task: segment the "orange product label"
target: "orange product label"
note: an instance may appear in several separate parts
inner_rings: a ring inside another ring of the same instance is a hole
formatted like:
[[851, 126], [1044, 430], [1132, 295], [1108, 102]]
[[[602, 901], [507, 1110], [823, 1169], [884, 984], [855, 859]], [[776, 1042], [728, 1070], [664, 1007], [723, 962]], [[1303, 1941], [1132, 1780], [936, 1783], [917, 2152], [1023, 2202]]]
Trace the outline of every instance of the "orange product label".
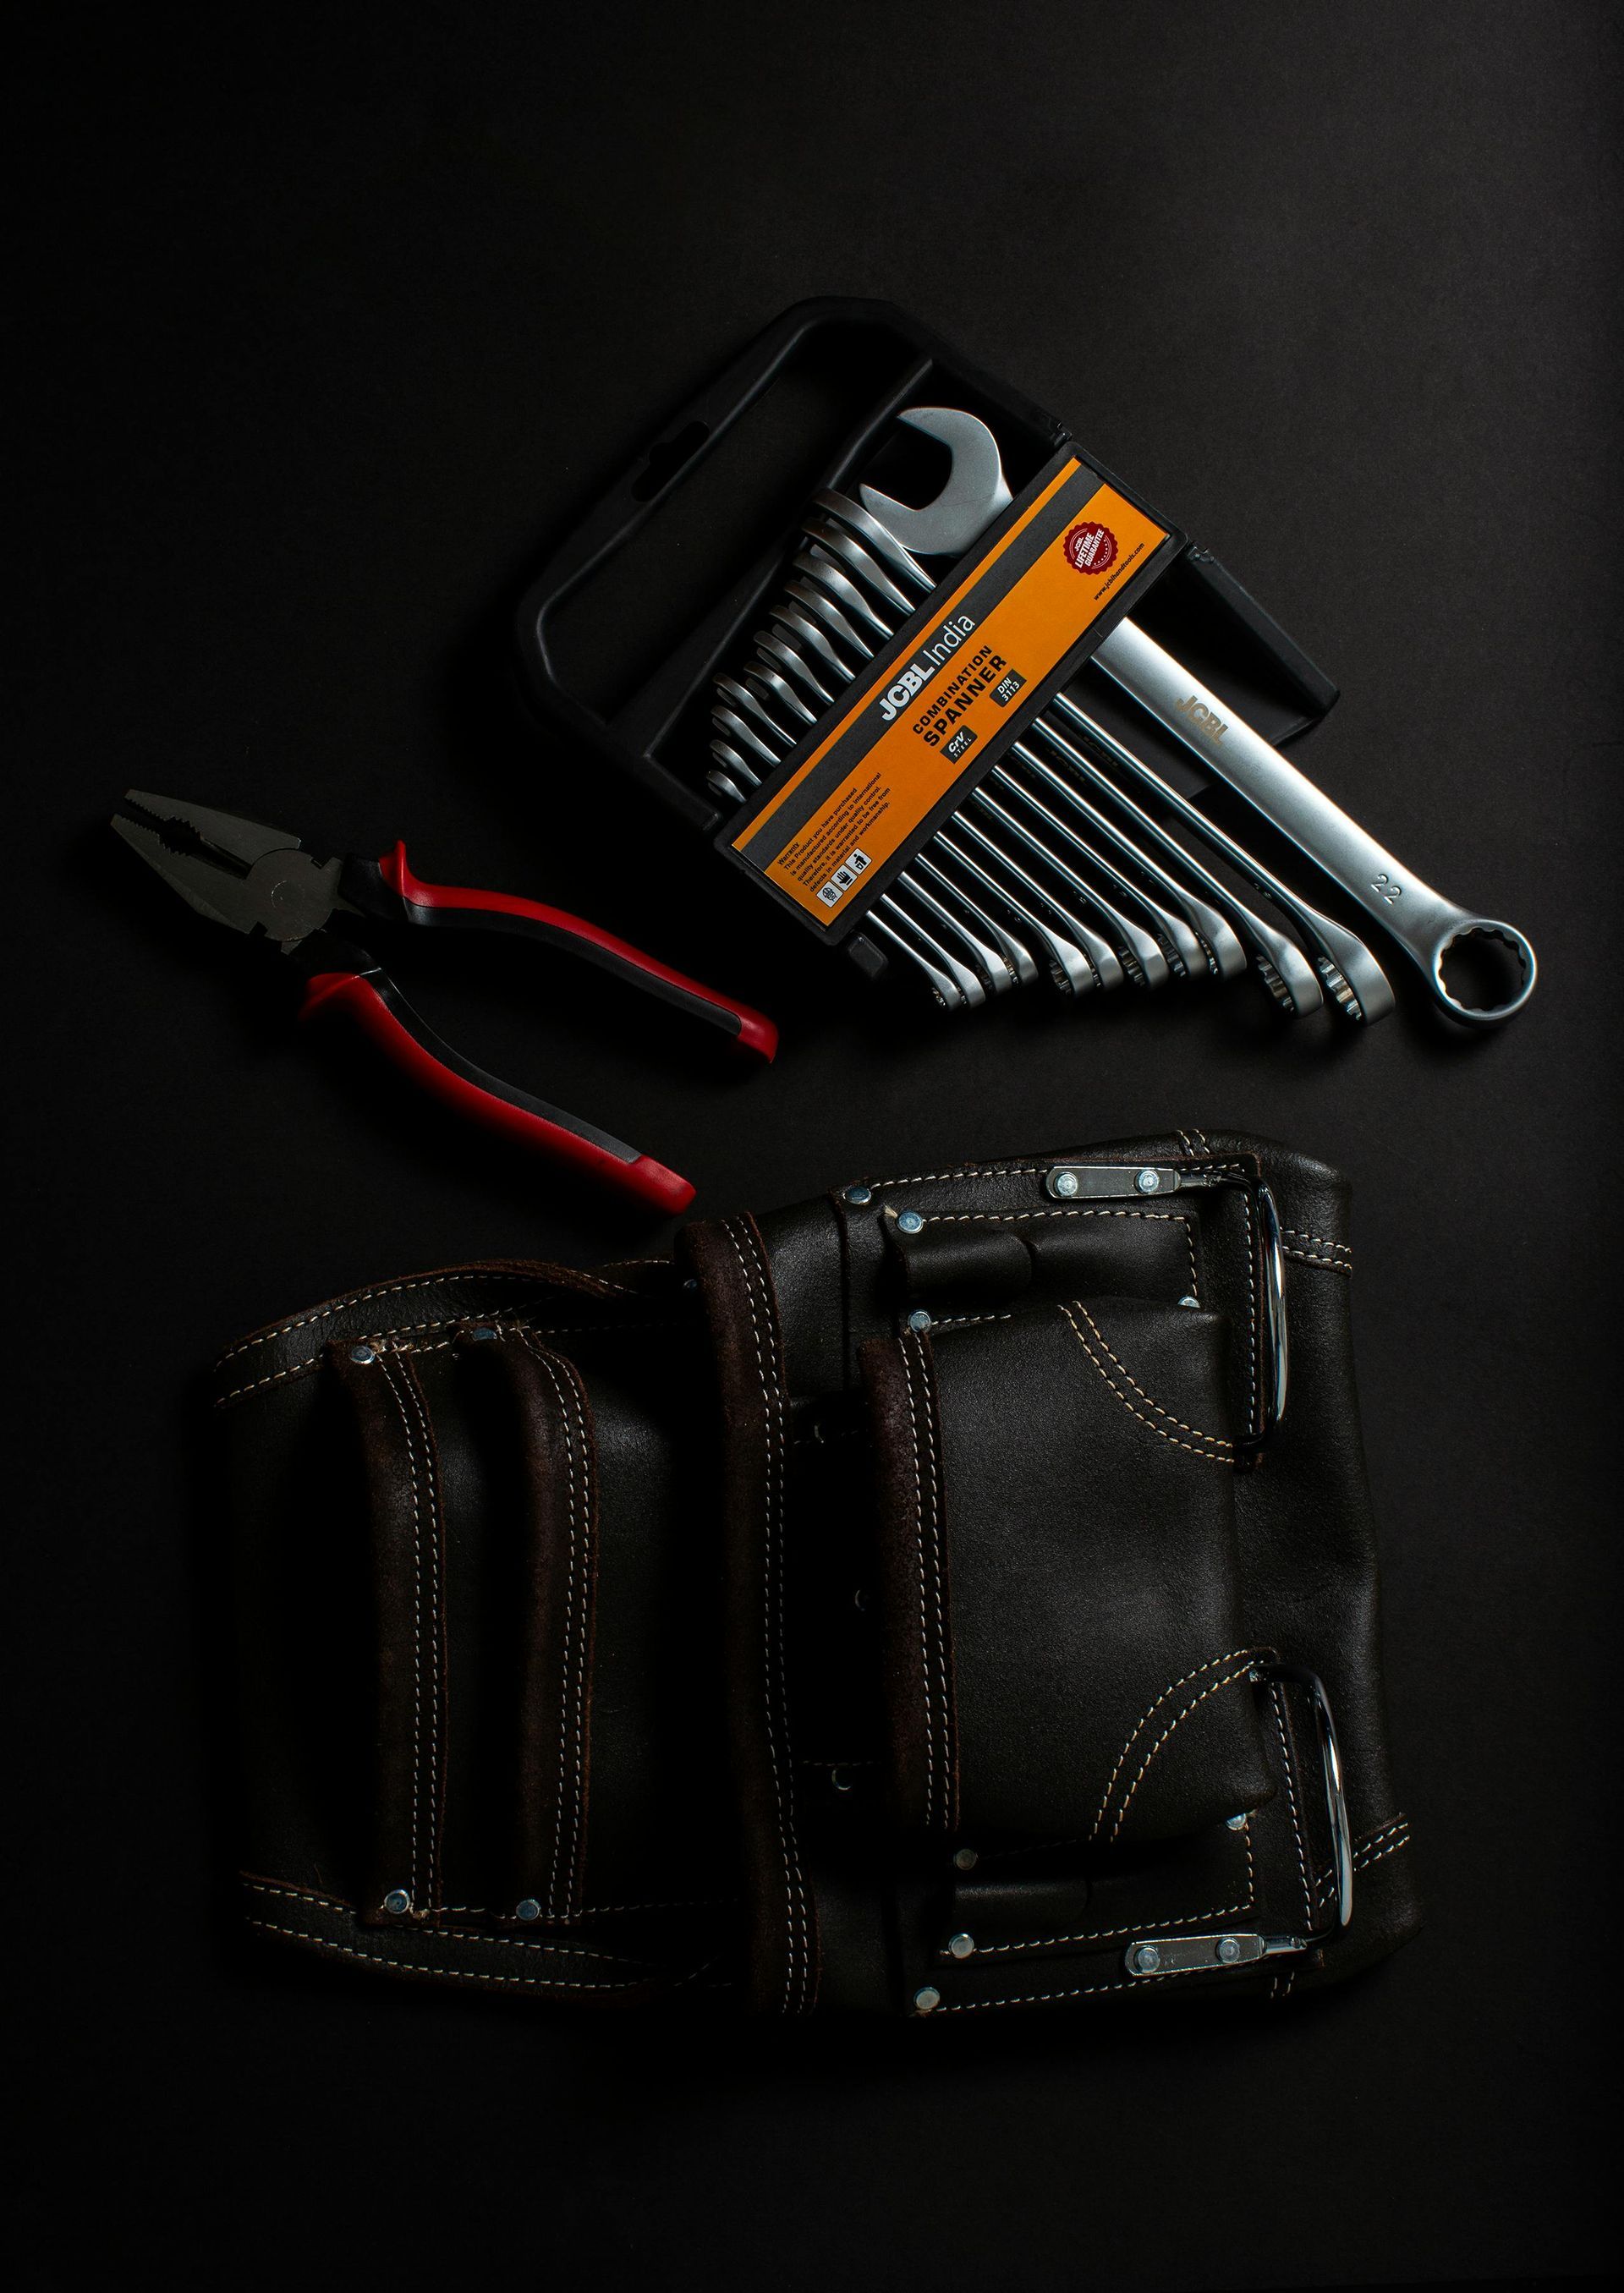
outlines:
[[1043, 476], [1007, 533], [953, 587], [930, 598], [849, 701], [839, 720], [797, 764], [731, 843], [813, 920], [832, 927], [868, 875], [905, 847], [946, 795], [986, 761], [986, 743], [1029, 714], [1035, 689], [1050, 677], [1127, 580], [1143, 569], [1167, 533], [1069, 455]]

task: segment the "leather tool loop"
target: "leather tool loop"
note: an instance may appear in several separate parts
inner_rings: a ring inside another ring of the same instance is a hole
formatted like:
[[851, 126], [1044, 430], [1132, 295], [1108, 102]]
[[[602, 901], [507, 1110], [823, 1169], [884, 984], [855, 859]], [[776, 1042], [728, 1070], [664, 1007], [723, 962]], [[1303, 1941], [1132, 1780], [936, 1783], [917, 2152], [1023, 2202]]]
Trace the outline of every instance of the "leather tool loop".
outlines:
[[361, 1911], [363, 1924], [421, 1925], [432, 1920], [441, 1899], [440, 1863], [444, 1802], [448, 1703], [443, 1544], [438, 1462], [423, 1390], [410, 1357], [380, 1345], [333, 1343], [326, 1350], [330, 1374], [348, 1402], [364, 1468], [375, 1605], [375, 1781], [369, 1881]]
[[580, 1916], [589, 1830], [593, 1646], [598, 1547], [597, 1464], [589, 1397], [574, 1365], [524, 1329], [460, 1333], [458, 1347], [470, 1370], [500, 1381], [514, 1417], [519, 1446], [523, 1549], [518, 1586], [522, 1626], [515, 1773], [516, 1793], [513, 1866], [508, 1909], [522, 1921], [568, 1922]]

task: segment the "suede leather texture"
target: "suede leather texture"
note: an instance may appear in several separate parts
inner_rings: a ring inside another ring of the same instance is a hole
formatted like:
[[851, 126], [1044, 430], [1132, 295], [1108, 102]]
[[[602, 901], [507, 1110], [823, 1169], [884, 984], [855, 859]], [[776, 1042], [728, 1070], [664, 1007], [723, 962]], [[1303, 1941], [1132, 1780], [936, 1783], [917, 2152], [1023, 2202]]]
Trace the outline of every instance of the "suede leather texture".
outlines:
[[[773, 2017], [850, 2008], [939, 2018], [1133, 1994], [1279, 1997], [1352, 1973], [1415, 1931], [1409, 1828], [1391, 1781], [1379, 1661], [1376, 1552], [1352, 1371], [1347, 1189], [1336, 1172], [1262, 1140], [1193, 1131], [870, 1182], [777, 1213], [689, 1227], [674, 1260], [584, 1274], [500, 1262], [402, 1280], [303, 1314], [230, 1350], [216, 1385], [238, 1560], [246, 1906], [256, 1927], [391, 1973], [584, 2004], [735, 1997]], [[1341, 1926], [1322, 1753], [1303, 1670], [1323, 1681], [1339, 1734], [1355, 1869], [1352, 1922]], [[1056, 1201], [1043, 1182], [1056, 1162], [1173, 1166], [1181, 1182], [1161, 1200]], [[1282, 1225], [1291, 1381], [1284, 1419], [1271, 1423], [1262, 1187]], [[1200, 1949], [1225, 1932], [1267, 1939], [1267, 1955], [1225, 1965]], [[1196, 1963], [1133, 1963], [1144, 1942], [1196, 1945]]]

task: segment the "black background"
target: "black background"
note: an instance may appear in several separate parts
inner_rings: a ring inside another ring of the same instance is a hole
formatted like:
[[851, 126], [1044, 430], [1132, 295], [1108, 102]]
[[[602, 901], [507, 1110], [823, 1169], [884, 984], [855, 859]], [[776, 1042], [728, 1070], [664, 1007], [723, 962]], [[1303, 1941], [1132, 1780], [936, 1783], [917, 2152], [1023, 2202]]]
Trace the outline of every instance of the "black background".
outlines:
[[[12, 315], [37, 391], [9, 440], [30, 504], [7, 648], [20, 720], [7, 789], [16, 1101], [32, 1163], [12, 1191], [13, 1300], [32, 1381], [15, 1443], [18, 1737], [38, 1788], [13, 1814], [14, 1971], [41, 2017], [28, 2171], [71, 2167], [38, 2281], [75, 2280], [94, 2245], [210, 2281], [418, 2283], [1246, 2286], [1592, 2270], [1614, 2169], [1590, 2112], [1612, 1933], [1605, 1671], [1617, 1407], [1607, 1374], [1617, 838], [1617, 11], [1582, 1], [1046, 6], [231, 10], [58, 15], [12, 100], [35, 202]], [[408, 839], [421, 871], [558, 898], [775, 1010], [786, 1032], [779, 1066], [741, 1086], [675, 1025], [548, 965], [422, 974], [428, 1009], [475, 1057], [627, 1132], [698, 1180], [702, 1214], [793, 1199], [849, 1177], [1190, 1122], [1261, 1129], [1335, 1161], [1356, 1181], [1360, 1372], [1384, 1544], [1393, 1730], [1430, 1924], [1413, 1948], [1344, 1993], [1280, 2016], [798, 2032], [559, 2019], [369, 1982], [238, 1942], [226, 1911], [206, 1585], [219, 1526], [198, 1482], [199, 1370], [223, 1340], [345, 1286], [474, 1254], [603, 1257], [664, 1244], [646, 1225], [423, 1113], [345, 1048], [290, 1035], [291, 982], [162, 895], [102, 824], [132, 782], [259, 814], [336, 850]], [[1544, 971], [1529, 1014], [1486, 1041], [1446, 1037], [1412, 993], [1368, 1039], [1327, 1017], [1279, 1028], [1248, 987], [939, 1022], [864, 984], [563, 747], [523, 731], [504, 687], [508, 613], [549, 540], [714, 367], [791, 300], [829, 291], [899, 299], [1045, 406], [1235, 568], [1345, 689], [1306, 752], [1317, 775], [1440, 887], [1527, 928]]]

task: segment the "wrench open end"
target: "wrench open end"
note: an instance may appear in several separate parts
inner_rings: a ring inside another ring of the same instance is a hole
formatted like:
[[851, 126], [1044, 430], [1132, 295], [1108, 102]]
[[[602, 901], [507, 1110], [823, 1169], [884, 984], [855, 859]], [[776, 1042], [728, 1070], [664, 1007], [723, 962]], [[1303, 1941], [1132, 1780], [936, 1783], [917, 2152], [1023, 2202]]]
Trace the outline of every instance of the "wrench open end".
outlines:
[[957, 555], [972, 545], [1011, 500], [996, 441], [986, 423], [960, 408], [919, 407], [901, 411], [897, 422], [938, 440], [950, 450], [952, 465], [947, 482], [933, 502], [915, 507], [902, 504], [865, 484], [858, 487], [860, 503], [911, 555]]

